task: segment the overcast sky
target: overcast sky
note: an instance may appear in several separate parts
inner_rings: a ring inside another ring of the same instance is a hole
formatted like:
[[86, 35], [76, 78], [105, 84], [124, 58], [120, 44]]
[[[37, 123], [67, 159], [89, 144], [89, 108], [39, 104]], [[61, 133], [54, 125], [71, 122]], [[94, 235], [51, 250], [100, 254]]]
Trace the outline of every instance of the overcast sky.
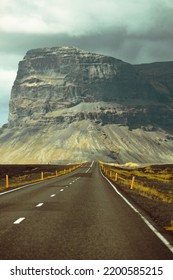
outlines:
[[68, 45], [72, 45], [87, 50], [113, 56], [133, 64], [173, 60], [173, 0], [71, 0], [0, 0], [0, 126], [8, 121], [8, 105], [10, 96], [11, 88], [17, 73], [18, 63], [23, 57], [27, 50], [40, 47], [48, 47]]

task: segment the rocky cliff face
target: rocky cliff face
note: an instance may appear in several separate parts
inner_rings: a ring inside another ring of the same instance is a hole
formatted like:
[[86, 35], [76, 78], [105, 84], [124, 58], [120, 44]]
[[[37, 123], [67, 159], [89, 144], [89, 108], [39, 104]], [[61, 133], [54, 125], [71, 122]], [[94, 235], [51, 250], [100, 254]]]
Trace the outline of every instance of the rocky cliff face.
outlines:
[[[19, 65], [17, 76], [12, 89], [11, 95], [8, 126], [0, 130], [0, 150], [2, 161], [9, 162], [55, 162], [59, 160], [73, 161], [74, 158], [80, 160], [98, 159], [115, 160], [119, 162], [130, 160], [147, 162], [172, 161], [172, 145], [171, 131], [173, 123], [173, 87], [171, 83], [172, 71], [161, 79], [159, 73], [153, 77], [150, 67], [133, 65], [129, 64], [117, 59], [83, 51], [73, 47], [59, 47], [29, 50]], [[146, 148], [147, 154], [144, 154]]]
[[144, 64], [138, 65], [134, 65], [135, 69], [147, 79], [154, 88], [157, 93], [157, 95], [158, 99], [164, 103], [173, 103], [173, 62], [156, 62], [154, 63]]

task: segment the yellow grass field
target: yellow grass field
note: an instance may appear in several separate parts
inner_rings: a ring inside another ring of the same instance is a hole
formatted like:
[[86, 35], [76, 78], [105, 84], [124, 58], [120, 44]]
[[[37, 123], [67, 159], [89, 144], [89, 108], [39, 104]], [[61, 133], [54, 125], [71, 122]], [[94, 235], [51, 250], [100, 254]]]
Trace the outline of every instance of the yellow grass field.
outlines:
[[125, 164], [124, 166], [116, 165], [100, 162], [101, 169], [105, 176], [110, 179], [113, 183], [119, 187], [121, 191], [122, 191], [137, 203], [141, 207], [159, 224], [166, 229], [173, 232], [173, 164], [157, 165], [149, 165], [144, 167], [140, 167], [133, 163]]

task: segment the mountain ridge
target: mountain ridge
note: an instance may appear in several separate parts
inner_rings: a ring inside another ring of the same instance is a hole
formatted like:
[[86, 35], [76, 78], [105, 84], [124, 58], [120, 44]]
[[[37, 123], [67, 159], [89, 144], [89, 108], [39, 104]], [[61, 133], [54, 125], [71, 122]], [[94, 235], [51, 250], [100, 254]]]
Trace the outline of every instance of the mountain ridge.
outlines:
[[171, 85], [172, 69], [161, 75], [162, 67], [145, 65], [132, 65], [116, 58], [88, 52], [72, 47], [56, 47], [52, 48], [42, 48], [28, 51], [19, 65], [17, 75], [12, 88], [9, 109], [9, 123], [0, 129], [1, 162], [38, 163], [66, 161], [79, 160], [101, 159], [122, 163], [126, 161], [147, 162], [173, 162], [172, 134], [173, 116], [173, 82]]

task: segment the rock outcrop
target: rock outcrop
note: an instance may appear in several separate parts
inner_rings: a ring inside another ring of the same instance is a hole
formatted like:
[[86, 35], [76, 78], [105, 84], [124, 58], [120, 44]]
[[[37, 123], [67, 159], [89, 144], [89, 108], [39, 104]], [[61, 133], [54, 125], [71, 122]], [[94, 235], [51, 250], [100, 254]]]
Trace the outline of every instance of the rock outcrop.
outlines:
[[168, 65], [166, 75], [160, 66], [133, 65], [114, 58], [88, 52], [72, 47], [58, 47], [56, 48], [49, 48], [30, 50], [19, 64], [17, 76], [12, 89], [9, 110], [9, 122], [0, 132], [0, 146], [1, 162], [50, 162], [82, 160], [99, 159], [122, 162], [127, 161], [148, 162], [168, 162], [173, 161], [172, 133], [173, 117], [173, 84], [171, 80], [173, 72]]

